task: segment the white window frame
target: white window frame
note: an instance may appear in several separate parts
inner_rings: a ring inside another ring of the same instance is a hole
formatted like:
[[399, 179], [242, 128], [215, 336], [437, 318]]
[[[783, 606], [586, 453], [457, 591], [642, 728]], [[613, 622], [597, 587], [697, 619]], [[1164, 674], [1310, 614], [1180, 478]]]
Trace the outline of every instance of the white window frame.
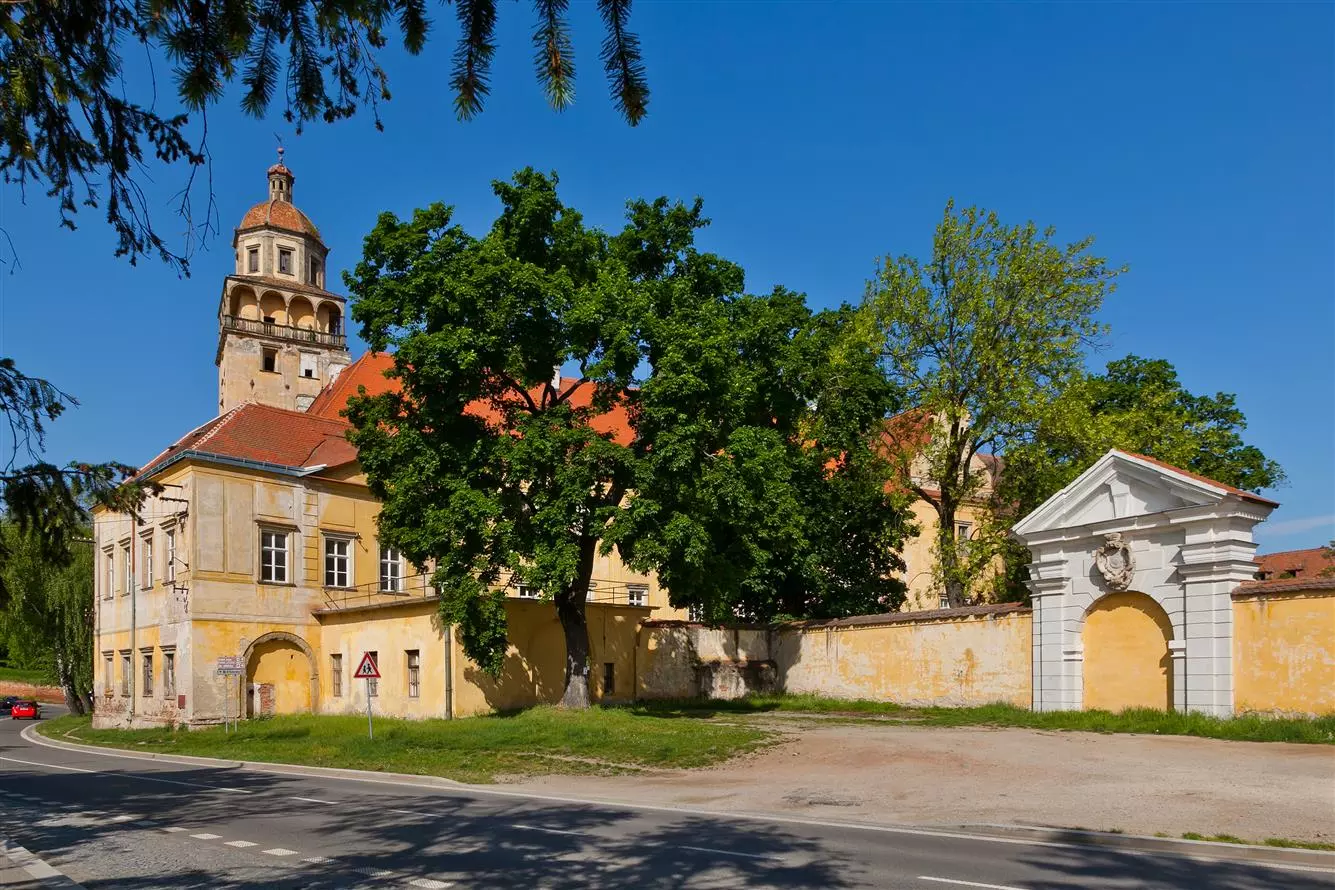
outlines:
[[629, 585], [627, 589], [627, 604], [631, 606], [648, 606], [649, 590], [648, 586], [644, 585]]
[[174, 525], [164, 528], [164, 582], [170, 585], [174, 585], [176, 578], [176, 551], [177, 529]]
[[132, 554], [133, 542], [126, 541], [121, 543], [122, 565], [122, 595], [130, 595], [134, 589], [133, 558]]
[[529, 585], [519, 584], [517, 588], [516, 596], [521, 599], [535, 600], [540, 599], [540, 592], [535, 588]]
[[407, 679], [407, 692], [410, 699], [420, 698], [421, 655], [419, 650], [405, 650], [405, 660]]
[[[323, 559], [322, 572], [323, 586], [330, 588], [349, 589], [354, 586], [354, 536], [326, 532], [322, 534], [324, 544], [322, 550]], [[331, 559], [344, 561], [342, 583], [338, 583], [339, 568], [331, 568]], [[344, 553], [331, 552], [331, 546], [335, 551], [340, 544]]]
[[104, 558], [103, 567], [104, 584], [102, 598], [108, 600], [114, 598], [116, 581], [115, 562], [115, 547], [107, 547], [102, 550]]
[[[291, 530], [261, 526], [259, 530], [260, 546], [259, 582], [266, 584], [292, 584], [292, 535]], [[283, 558], [281, 567], [278, 560], [266, 558], [271, 554], [283, 553]], [[272, 540], [276, 543], [281, 542], [281, 547], [265, 544], [266, 536], [273, 536]], [[266, 569], [270, 574], [266, 578]]]
[[402, 593], [404, 589], [404, 576], [402, 555], [398, 549], [382, 543], [380, 547], [379, 572], [379, 588], [381, 592]]
[[[302, 351], [299, 354], [299, 376], [305, 379], [318, 379], [318, 354]], [[309, 375], [306, 370], [310, 371]]]
[[141, 589], [151, 589], [154, 585], [154, 561], [153, 530], [149, 531], [140, 537], [140, 552], [142, 564], [142, 584]]

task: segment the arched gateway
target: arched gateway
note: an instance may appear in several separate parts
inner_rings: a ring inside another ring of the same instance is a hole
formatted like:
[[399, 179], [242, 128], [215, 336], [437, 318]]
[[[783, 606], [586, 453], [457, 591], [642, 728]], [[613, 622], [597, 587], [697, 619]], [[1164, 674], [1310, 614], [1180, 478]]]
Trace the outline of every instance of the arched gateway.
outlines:
[[1277, 506], [1274, 502], [1138, 455], [1113, 450], [1014, 527], [1014, 534], [1032, 553], [1029, 584], [1033, 597], [1033, 708], [1039, 711], [1142, 706], [1225, 715], [1233, 713], [1232, 643], [1233, 633], [1232, 590], [1253, 577], [1255, 548], [1251, 530]]
[[318, 710], [319, 683], [317, 662], [312, 649], [300, 636], [286, 632], [271, 632], [258, 637], [247, 648], [244, 656], [246, 669], [246, 701], [244, 712], [246, 716], [264, 716], [281, 714], [314, 712]]

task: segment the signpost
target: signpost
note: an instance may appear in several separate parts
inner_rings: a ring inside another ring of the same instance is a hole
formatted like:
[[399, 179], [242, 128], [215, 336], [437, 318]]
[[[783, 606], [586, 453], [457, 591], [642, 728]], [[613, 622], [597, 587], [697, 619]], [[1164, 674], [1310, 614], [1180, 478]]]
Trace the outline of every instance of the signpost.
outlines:
[[373, 654], [369, 651], [364, 654], [353, 675], [356, 678], [366, 679], [366, 694], [368, 721], [368, 738], [373, 739], [372, 708], [370, 686], [370, 680], [377, 679], [381, 676]]
[[230, 690], [233, 683], [231, 678], [243, 676], [245, 672], [244, 658], [239, 655], [226, 655], [217, 657], [216, 666], [216, 675], [225, 679], [224, 688], [224, 724], [226, 733], [229, 720], [233, 725], [233, 731], [237, 728], [230, 703]]

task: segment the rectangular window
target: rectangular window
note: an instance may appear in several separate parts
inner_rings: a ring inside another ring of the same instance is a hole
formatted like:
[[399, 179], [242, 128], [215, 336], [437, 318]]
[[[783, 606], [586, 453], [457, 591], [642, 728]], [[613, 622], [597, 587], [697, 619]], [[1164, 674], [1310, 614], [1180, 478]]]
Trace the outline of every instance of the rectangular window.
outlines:
[[154, 581], [153, 542], [151, 535], [141, 538], [141, 557], [143, 582], [141, 586], [145, 589], [152, 588]]
[[111, 652], [104, 652], [104, 694], [109, 697], [113, 694], [114, 688], [114, 654]]
[[120, 693], [122, 697], [128, 697], [130, 694], [132, 674], [132, 660], [131, 653], [127, 652], [121, 652], [121, 689]]
[[343, 655], [334, 653], [331, 657], [331, 689], [333, 697], [342, 697], [343, 693]]
[[113, 597], [115, 588], [115, 559], [113, 550], [108, 549], [103, 552], [103, 599], [110, 599]]
[[325, 567], [324, 586], [345, 588], [351, 586], [351, 541], [346, 538], [335, 538], [325, 537]]
[[687, 620], [693, 622], [704, 622], [704, 610], [703, 606], [693, 604], [687, 607]]
[[285, 248], [279, 248], [278, 253], [278, 271], [284, 274], [292, 274], [293, 250]]
[[955, 527], [958, 552], [962, 555], [967, 555], [968, 551], [972, 528], [970, 523], [966, 522], [956, 522]]
[[150, 697], [153, 692], [153, 658], [152, 654], [142, 654], [142, 678], [141, 697]]
[[317, 355], [310, 353], [302, 352], [300, 355], [300, 374], [303, 378], [314, 379], [317, 375]]
[[944, 594], [940, 594], [938, 602], [938, 608], [942, 609], [946, 609], [950, 607], [950, 604], [948, 596]]
[[536, 588], [526, 585], [518, 585], [517, 596], [524, 599], [539, 599], [539, 592]]
[[409, 698], [418, 698], [420, 691], [420, 650], [407, 650], [406, 654], [408, 694]]
[[309, 266], [309, 272], [308, 283], [315, 286], [320, 286], [320, 281], [321, 263], [319, 259], [311, 256]]
[[259, 247], [251, 247], [247, 249], [247, 271], [251, 274], [259, 273]]
[[634, 606], [647, 606], [648, 602], [648, 588], [644, 586], [632, 586], [628, 588], [627, 600], [629, 605]]
[[174, 584], [176, 577], [176, 528], [165, 529], [165, 564], [164, 569], [165, 581], [169, 584]]
[[261, 542], [261, 562], [260, 581], [272, 583], [289, 583], [289, 568], [288, 551], [289, 533], [263, 529], [260, 536]]
[[262, 370], [266, 372], [276, 372], [276, 364], [277, 350], [273, 348], [262, 348]]
[[380, 551], [379, 576], [380, 590], [386, 592], [403, 592], [403, 573], [401, 556], [397, 548], [381, 545]]
[[615, 690], [615, 663], [609, 662], [604, 664], [603, 681], [603, 696], [610, 696], [614, 694]]
[[176, 694], [175, 671], [175, 653], [169, 651], [163, 653], [163, 690], [164, 698], [170, 699], [175, 698]]
[[[366, 680], [368, 697], [378, 697], [378, 678], [367, 678]], [[368, 653], [371, 658], [377, 665], [379, 664], [378, 651], [369, 651]]]
[[123, 585], [122, 594], [127, 595], [133, 591], [134, 587], [134, 580], [131, 545], [127, 542], [122, 548], [122, 573]]

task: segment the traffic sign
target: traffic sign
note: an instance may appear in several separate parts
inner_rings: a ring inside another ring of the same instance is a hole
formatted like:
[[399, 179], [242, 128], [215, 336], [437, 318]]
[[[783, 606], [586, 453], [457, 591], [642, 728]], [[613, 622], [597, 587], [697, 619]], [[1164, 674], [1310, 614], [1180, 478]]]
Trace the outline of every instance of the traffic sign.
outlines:
[[353, 675], [356, 678], [370, 679], [374, 678], [377, 679], [381, 676], [374, 658], [371, 652], [365, 652]]

